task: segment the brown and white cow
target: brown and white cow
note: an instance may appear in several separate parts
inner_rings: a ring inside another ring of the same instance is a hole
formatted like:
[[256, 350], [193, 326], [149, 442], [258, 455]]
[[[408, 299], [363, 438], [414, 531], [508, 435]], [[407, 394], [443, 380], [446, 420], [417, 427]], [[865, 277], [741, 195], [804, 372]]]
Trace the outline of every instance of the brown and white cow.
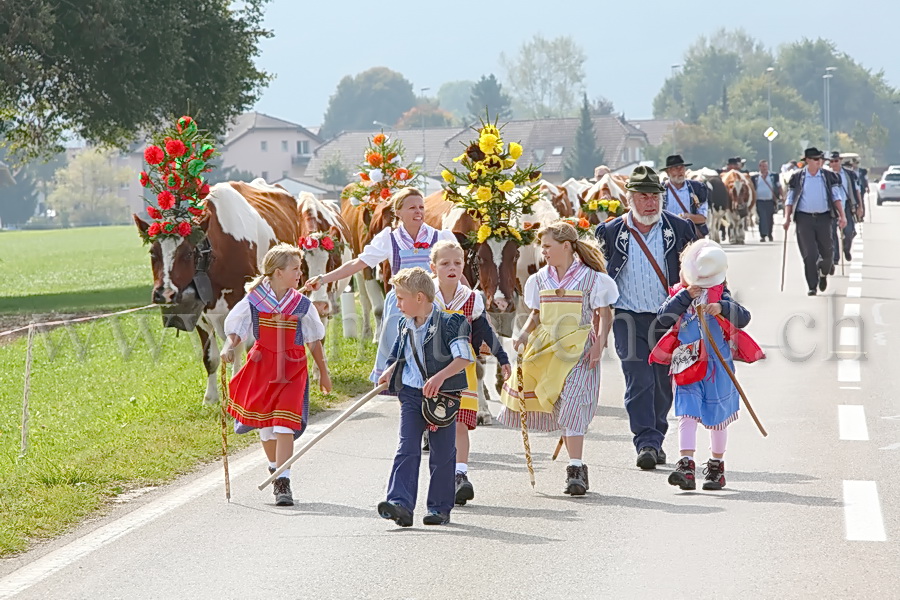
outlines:
[[[207, 376], [207, 387], [204, 398], [205, 403], [216, 403], [220, 400], [215, 380], [220, 361], [216, 334], [224, 338], [224, 320], [230, 310], [245, 294], [244, 285], [258, 273], [258, 267], [269, 248], [280, 242], [296, 244], [299, 234], [297, 200], [281, 187], [268, 185], [260, 178], [249, 184], [241, 182], [218, 183], [211, 188], [200, 224], [209, 245], [208, 267], [206, 271], [212, 288], [212, 298], [206, 305], [197, 325]], [[182, 238], [166, 238], [154, 242], [150, 249], [153, 280], [152, 302], [164, 306], [178, 306], [188, 297], [198, 293], [193, 284], [202, 249]], [[134, 221], [141, 231], [146, 232], [149, 225], [134, 214]]]
[[[329, 205], [307, 192], [301, 192], [297, 199], [300, 229], [299, 233], [301, 240], [317, 234], [323, 234], [329, 236], [335, 244], [335, 249], [331, 252], [319, 244], [314, 248], [310, 248], [300, 243], [303, 252], [303, 282], [313, 276], [329, 272], [337, 268], [342, 264], [352, 259], [352, 255], [349, 239], [349, 230], [338, 212]], [[349, 283], [349, 279], [333, 282], [314, 291], [308, 292], [308, 296], [315, 306], [321, 318], [327, 323], [327, 319], [336, 313], [336, 297]]]
[[[628, 176], [606, 173], [583, 194], [583, 202], [598, 201], [605, 199], [609, 200], [614, 199], [619, 201], [623, 206], [628, 207], [628, 201], [625, 186], [628, 180]], [[579, 209], [578, 216], [586, 218], [594, 225], [599, 224], [599, 217], [595, 214], [588, 215]]]
[[745, 233], [750, 223], [749, 217], [755, 205], [755, 191], [749, 176], [737, 170], [722, 172], [721, 179], [729, 194], [730, 206], [726, 211], [726, 216], [728, 220], [729, 236], [730, 242], [734, 244], [745, 244]]

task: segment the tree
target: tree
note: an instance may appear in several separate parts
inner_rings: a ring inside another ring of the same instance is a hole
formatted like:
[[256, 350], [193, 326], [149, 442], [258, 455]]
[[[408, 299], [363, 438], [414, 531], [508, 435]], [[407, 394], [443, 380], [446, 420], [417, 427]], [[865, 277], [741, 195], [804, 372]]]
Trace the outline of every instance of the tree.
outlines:
[[574, 112], [578, 95], [582, 93], [585, 75], [584, 66], [586, 56], [582, 48], [576, 44], [572, 37], [563, 36], [548, 40], [538, 34], [521, 46], [517, 56], [509, 57], [501, 52], [500, 61], [507, 72], [507, 80], [517, 100], [525, 107], [528, 117], [537, 118], [567, 116]]
[[337, 152], [324, 161], [323, 165], [318, 174], [317, 180], [332, 186], [333, 192], [338, 187], [343, 187], [348, 183], [350, 178], [348, 168], [343, 164], [340, 152]]
[[479, 122], [476, 120], [485, 116], [487, 110], [492, 117], [496, 117], [502, 120], [508, 120], [512, 114], [510, 97], [502, 91], [502, 86], [493, 73], [488, 76], [482, 76], [478, 82], [473, 85], [467, 105], [469, 122]]
[[564, 173], [566, 178], [588, 178], [592, 176], [596, 167], [604, 162], [603, 150], [597, 148], [596, 136], [593, 124], [592, 110], [586, 94], [584, 94], [578, 129], [576, 133], [575, 145], [572, 151], [566, 159], [564, 165]]
[[82, 152], [56, 173], [56, 186], [48, 199], [49, 204], [56, 209], [64, 223], [75, 225], [88, 225], [122, 223], [128, 219], [128, 205], [117, 193], [122, 185], [131, 182], [135, 176], [128, 167], [115, 167], [115, 156], [112, 152], [98, 149], [89, 149]]
[[[42, 195], [45, 200], [49, 193], [55, 171], [66, 164], [66, 155], [62, 153], [55, 156], [48, 161], [35, 160], [25, 164], [15, 171], [15, 184], [10, 186], [0, 185], [0, 221], [5, 225], [24, 225], [35, 213]], [[0, 148], [0, 160], [6, 161], [6, 152]]]
[[413, 107], [402, 115], [395, 125], [396, 129], [412, 129], [424, 127], [448, 127], [454, 124], [453, 115], [445, 110], [438, 107], [436, 102], [426, 101], [425, 102]]
[[58, 2], [54, 0], [8, 0], [0, 4], [0, 132], [19, 159], [61, 151], [60, 140], [71, 132], [94, 144], [126, 145], [141, 131], [156, 129], [162, 120], [188, 113], [196, 117], [201, 126], [213, 132], [224, 132], [230, 119], [253, 105], [269, 76], [255, 66], [259, 40], [271, 34], [261, 28], [264, 0], [246, 0], [238, 4], [216, 0], [133, 2], [129, 0], [82, 0], [78, 2]]
[[320, 133], [321, 137], [330, 138], [345, 130], [372, 130], [374, 120], [389, 124], [397, 122], [402, 115], [418, 103], [413, 91], [412, 84], [399, 73], [384, 67], [374, 67], [355, 76], [345, 76], [339, 83], [335, 92], [330, 98]]
[[603, 96], [598, 96], [591, 105], [591, 111], [594, 116], [606, 116], [615, 114], [615, 109], [612, 101]]
[[475, 82], [468, 80], [461, 80], [443, 83], [438, 92], [437, 96], [440, 108], [450, 112], [456, 119], [461, 121], [467, 116], [468, 112], [467, 103], [469, 102]]

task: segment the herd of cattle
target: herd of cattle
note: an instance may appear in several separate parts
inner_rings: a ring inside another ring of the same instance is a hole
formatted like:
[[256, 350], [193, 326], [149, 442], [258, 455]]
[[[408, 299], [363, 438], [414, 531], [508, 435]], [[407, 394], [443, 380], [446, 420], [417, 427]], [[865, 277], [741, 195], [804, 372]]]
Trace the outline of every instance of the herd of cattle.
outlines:
[[[250, 183], [232, 182], [218, 184], [211, 189], [202, 223], [206, 236], [204, 248], [168, 238], [153, 243], [150, 254], [154, 280], [153, 301], [175, 307], [196, 293], [195, 279], [201, 269], [212, 286], [212, 297], [196, 326], [202, 345], [207, 378], [206, 402], [219, 402], [215, 376], [219, 367], [218, 336], [224, 339], [224, 319], [230, 309], [244, 296], [244, 283], [257, 273], [258, 266], [269, 247], [279, 242], [297, 244], [299, 239], [328, 236], [334, 243], [303, 247], [303, 278], [333, 270], [358, 255], [377, 233], [393, 224], [391, 203], [385, 202], [371, 213], [345, 200], [339, 205], [302, 192], [297, 199], [282, 188], [258, 179]], [[536, 244], [521, 246], [514, 240], [506, 239], [471, 245], [466, 238], [481, 225], [463, 210], [443, 198], [442, 190], [425, 197], [426, 222], [435, 228], [451, 230], [467, 250], [466, 278], [484, 293], [486, 309], [495, 316], [500, 334], [511, 336], [511, 318], [519, 306], [520, 293], [528, 276], [540, 268], [540, 251]], [[725, 234], [732, 243], [742, 243], [754, 213], [755, 191], [748, 174], [731, 170], [720, 175], [710, 169], [688, 172], [688, 176], [709, 185], [709, 229], [714, 240]], [[536, 228], [562, 217], [581, 216], [597, 223], [597, 216], [583, 213], [580, 206], [593, 200], [616, 199], [628, 207], [625, 189], [626, 176], [606, 174], [596, 182], [570, 180], [558, 186], [542, 180], [542, 196], [524, 222], [511, 224], [523, 228]], [[387, 282], [391, 276], [387, 262], [375, 271], [368, 269], [355, 276], [355, 286], [363, 312], [362, 336], [376, 336]], [[337, 281], [309, 295], [324, 320], [335, 314], [339, 294], [349, 285], [349, 281]], [[135, 215], [137, 227], [146, 230], [148, 224]], [[370, 313], [374, 313], [376, 322], [373, 328]]]

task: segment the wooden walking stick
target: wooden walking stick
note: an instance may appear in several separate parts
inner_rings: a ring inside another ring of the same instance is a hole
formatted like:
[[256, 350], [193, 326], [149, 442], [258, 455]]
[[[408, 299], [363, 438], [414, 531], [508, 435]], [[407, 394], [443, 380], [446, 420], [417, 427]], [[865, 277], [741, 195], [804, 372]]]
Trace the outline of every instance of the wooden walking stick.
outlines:
[[532, 488], [535, 488], [535, 476], [529, 438], [528, 434], [526, 405], [524, 389], [522, 365], [523, 358], [521, 352], [517, 352], [517, 389], [519, 397], [521, 428], [525, 453], [526, 463], [529, 473]]
[[231, 491], [230, 486], [230, 480], [228, 462], [227, 425], [226, 406], [230, 399], [228, 389], [228, 382], [226, 370], [226, 365], [223, 359], [220, 363], [220, 384], [221, 390], [220, 417], [222, 433], [222, 452], [225, 483], [225, 490], [226, 500], [230, 502]]
[[698, 305], [697, 311], [701, 326], [709, 344], [712, 348], [716, 356], [735, 386], [744, 404], [761, 433], [763, 437], [767, 437], [767, 433], [749, 402], [743, 390], [734, 373], [727, 363], [714, 342], [710, 333], [705, 317], [705, 305]]
[[552, 456], [552, 460], [556, 460], [563, 446], [565, 436], [561, 435], [557, 445], [554, 452]]
[[839, 255], [841, 270], [841, 276], [845, 276], [844, 255], [844, 251], [845, 237], [843, 229], [838, 228], [840, 229], [840, 242]]
[[782, 263], [780, 291], [783, 292], [784, 288], [785, 271], [786, 265], [787, 244], [789, 229], [784, 231], [783, 254]]
[[367, 393], [358, 400], [338, 417], [320, 433], [311, 439], [291, 457], [283, 464], [276, 469], [265, 481], [258, 485], [258, 489], [262, 490], [271, 483], [318, 442], [325, 437], [339, 425], [366, 403], [388, 387], [388, 382], [378, 386]]

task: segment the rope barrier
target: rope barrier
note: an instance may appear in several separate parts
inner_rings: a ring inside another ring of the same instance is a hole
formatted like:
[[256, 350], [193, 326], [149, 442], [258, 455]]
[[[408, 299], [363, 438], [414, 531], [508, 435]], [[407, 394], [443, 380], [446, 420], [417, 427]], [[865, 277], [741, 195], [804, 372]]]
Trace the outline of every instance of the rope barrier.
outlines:
[[159, 308], [159, 305], [152, 304], [144, 306], [105, 314], [61, 320], [41, 322], [42, 323], [32, 323], [28, 325], [3, 332], [0, 332], [0, 338], [24, 331], [28, 330], [33, 327], [38, 328], [84, 322], [137, 312], [153, 308]]

